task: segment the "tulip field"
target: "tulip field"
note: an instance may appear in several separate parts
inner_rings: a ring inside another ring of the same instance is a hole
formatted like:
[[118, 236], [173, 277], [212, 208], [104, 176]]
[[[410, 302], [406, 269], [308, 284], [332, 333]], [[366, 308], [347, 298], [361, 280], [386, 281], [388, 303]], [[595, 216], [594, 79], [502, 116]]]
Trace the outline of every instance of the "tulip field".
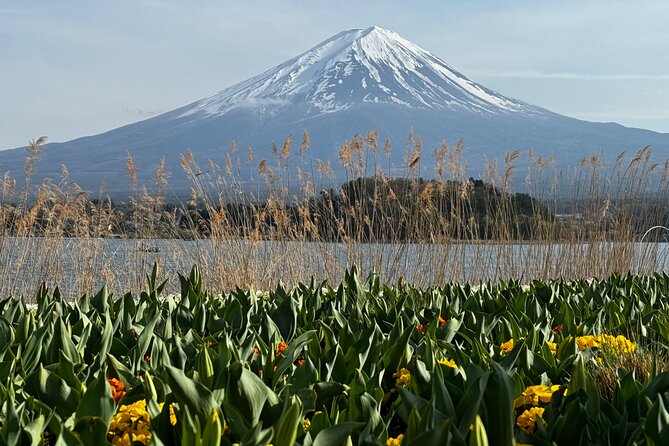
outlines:
[[31, 301], [9, 298], [0, 301], [0, 445], [33, 445], [343, 445], [665, 445], [669, 443], [669, 275], [621, 276], [590, 280], [564, 280], [466, 285], [450, 284], [422, 290], [405, 283], [383, 284], [377, 275], [362, 277], [352, 268], [339, 285], [313, 281], [288, 290], [281, 286], [269, 291], [239, 289], [221, 295], [205, 288], [198, 269], [176, 279], [182, 292], [165, 296], [155, 266], [141, 294], [112, 295], [104, 288], [95, 295], [70, 300], [43, 286]]

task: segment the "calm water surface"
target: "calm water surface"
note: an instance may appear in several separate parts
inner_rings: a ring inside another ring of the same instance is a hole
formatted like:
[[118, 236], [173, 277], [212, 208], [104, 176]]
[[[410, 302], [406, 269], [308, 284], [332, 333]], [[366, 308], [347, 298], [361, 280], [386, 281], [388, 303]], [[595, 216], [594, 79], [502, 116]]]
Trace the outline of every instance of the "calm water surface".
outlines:
[[51, 286], [58, 285], [65, 293], [79, 294], [85, 290], [99, 289], [105, 282], [118, 292], [141, 289], [154, 262], [158, 262], [166, 278], [171, 278], [167, 289], [175, 293], [179, 286], [176, 273], [187, 274], [194, 264], [198, 264], [211, 285], [222, 288], [253, 284], [258, 288], [271, 288], [281, 281], [288, 284], [313, 278], [338, 283], [345, 269], [355, 264], [364, 272], [378, 271], [382, 279], [392, 283], [400, 279], [424, 286], [453, 281], [479, 282], [513, 278], [528, 282], [535, 278], [604, 276], [613, 271], [638, 273], [669, 272], [669, 243], [652, 243], [620, 244], [605, 242], [594, 244], [548, 244], [530, 243], [508, 244], [352, 244], [262, 241], [156, 240], [10, 238], [0, 241], [0, 294], [29, 296], [40, 282], [45, 281]]

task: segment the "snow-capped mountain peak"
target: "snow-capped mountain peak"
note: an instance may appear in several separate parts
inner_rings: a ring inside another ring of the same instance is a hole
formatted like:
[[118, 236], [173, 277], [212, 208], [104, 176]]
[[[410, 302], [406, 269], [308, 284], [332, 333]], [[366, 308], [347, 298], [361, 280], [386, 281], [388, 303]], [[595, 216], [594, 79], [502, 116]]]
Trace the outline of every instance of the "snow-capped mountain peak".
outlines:
[[262, 110], [270, 107], [275, 110], [283, 104], [304, 104], [308, 115], [337, 112], [361, 103], [391, 104], [415, 108], [466, 110], [487, 113], [505, 113], [533, 110], [532, 106], [503, 96], [468, 79], [435, 56], [392, 31], [375, 26], [363, 30], [359, 29], [341, 32], [300, 55], [259, 75], [230, 87], [216, 94], [192, 104], [183, 109], [182, 117], [197, 114], [219, 116], [234, 108], [247, 107]]
[[[291, 60], [209, 97], [160, 115], [99, 134], [62, 143], [46, 145], [30, 181], [38, 182], [47, 178], [57, 182], [61, 175], [59, 166], [66, 164], [70, 173], [69, 180], [88, 190], [96, 191], [104, 180], [106, 191], [125, 199], [131, 191], [123, 179], [128, 152], [133, 156], [140, 182], [149, 185], [157, 167], [165, 160], [172, 191], [188, 196], [193, 185], [190, 176], [183, 171], [180, 154], [190, 152], [197, 161], [208, 160], [219, 165], [231, 155], [226, 148], [232, 140], [239, 147], [251, 147], [259, 160], [272, 160], [271, 148], [288, 136], [308, 132], [311, 144], [305, 157], [289, 155], [281, 174], [306, 167], [309, 159], [331, 164], [334, 177], [325, 179], [329, 188], [333, 181], [349, 181], [351, 173], [339, 158], [341, 143], [374, 129], [380, 141], [392, 141], [392, 150], [387, 151], [387, 174], [395, 176], [407, 173], [403, 143], [409, 134], [419, 136], [425, 148], [454, 146], [458, 140], [464, 141], [466, 148], [462, 158], [472, 176], [485, 175], [486, 160], [502, 159], [506, 151], [532, 149], [537, 153], [557, 156], [562, 169], [577, 165], [583, 157], [597, 151], [612, 163], [621, 151], [651, 144], [658, 153], [669, 153], [669, 135], [609, 124], [580, 121], [502, 96], [466, 78], [434, 55], [389, 30], [374, 28], [346, 31], [336, 35]], [[25, 148], [0, 151], [0, 166], [14, 178], [23, 176]], [[256, 162], [239, 160], [234, 174], [245, 184], [262, 187]], [[424, 150], [419, 175], [429, 177], [440, 161]]]

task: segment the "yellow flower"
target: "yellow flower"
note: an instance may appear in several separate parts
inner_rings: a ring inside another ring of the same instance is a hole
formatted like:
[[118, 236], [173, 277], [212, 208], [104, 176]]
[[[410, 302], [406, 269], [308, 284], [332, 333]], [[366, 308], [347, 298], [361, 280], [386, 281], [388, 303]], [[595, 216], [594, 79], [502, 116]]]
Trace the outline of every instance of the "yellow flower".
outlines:
[[458, 367], [454, 360], [450, 359], [443, 359], [438, 361], [439, 363], [448, 367], [450, 367], [454, 369], [457, 369]]
[[399, 436], [395, 438], [389, 437], [386, 441], [386, 446], [400, 446], [403, 440], [404, 436], [405, 435], [401, 434]]
[[305, 418], [306, 419], [303, 419], [301, 423], [304, 431], [306, 432], [309, 429], [310, 425], [311, 424], [309, 419]]
[[582, 351], [589, 348], [601, 348], [601, 343], [597, 336], [587, 335], [585, 336], [576, 337], [576, 342], [580, 350]]
[[551, 341], [546, 341], [546, 343], [548, 346], [553, 355], [557, 354], [556, 353], [556, 343], [550, 342]]
[[561, 387], [558, 385], [554, 385], [549, 387], [544, 385], [537, 385], [535, 386], [530, 386], [525, 389], [519, 397], [514, 400], [514, 408], [516, 408], [527, 405], [536, 406], [549, 403], [552, 397], [552, 394]]
[[176, 415], [174, 409], [174, 405], [172, 404], [171, 403], [169, 407], [170, 419], [170, 423], [173, 427], [174, 426], [177, 424], [177, 420]]
[[596, 348], [605, 350], [617, 356], [624, 354], [629, 354], [635, 352], [636, 348], [636, 344], [627, 339], [625, 336], [620, 335], [616, 336], [605, 334], [601, 334], [596, 336], [591, 335], [578, 337], [576, 339], [576, 343], [581, 351], [590, 348]]
[[533, 433], [536, 427], [536, 421], [540, 418], [542, 418], [545, 408], [533, 407], [526, 410], [517, 418], [517, 424], [524, 432], [529, 433]]
[[139, 442], [145, 445], [149, 445], [151, 438], [151, 434], [137, 434], [133, 435], [129, 433], [125, 433], [120, 437], [114, 438], [111, 443], [115, 446], [130, 446], [136, 442]]
[[393, 374], [393, 378], [396, 378], [396, 383], [397, 385], [402, 387], [407, 388], [410, 386], [411, 382], [411, 377], [410, 373], [407, 368], [402, 368], [397, 372]]
[[129, 446], [134, 442], [139, 442], [147, 446], [151, 441], [151, 434], [150, 417], [146, 409], [146, 400], [140, 400], [128, 405], [121, 405], [116, 415], [114, 415], [110, 423], [108, 434], [108, 438], [114, 446]]
[[501, 344], [500, 347], [503, 353], [503, 354], [507, 354], [511, 352], [513, 350], [514, 346], [514, 339], [511, 339]]
[[615, 336], [604, 334], [598, 335], [598, 337], [604, 349], [612, 353], [617, 356], [624, 354], [630, 354], [636, 351], [636, 344], [630, 341], [624, 336], [621, 335]]
[[[110, 423], [107, 437], [114, 446], [130, 446], [134, 443], [138, 442], [148, 446], [151, 442], [152, 436], [151, 430], [150, 417], [146, 409], [146, 400], [139, 400], [131, 404], [120, 406], [117, 413], [113, 417]], [[170, 423], [172, 426], [176, 425], [177, 421], [173, 403], [169, 405]], [[158, 405], [162, 409], [164, 402]]]

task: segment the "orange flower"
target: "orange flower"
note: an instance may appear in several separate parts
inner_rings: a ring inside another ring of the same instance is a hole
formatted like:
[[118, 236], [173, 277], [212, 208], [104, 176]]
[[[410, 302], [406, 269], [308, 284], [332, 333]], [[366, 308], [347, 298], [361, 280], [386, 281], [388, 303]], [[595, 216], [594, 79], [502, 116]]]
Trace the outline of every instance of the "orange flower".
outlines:
[[299, 359], [295, 362], [297, 362], [297, 366], [300, 366], [304, 364], [305, 360], [303, 359]]
[[277, 349], [276, 355], [278, 356], [282, 354], [283, 352], [288, 346], [284, 341], [281, 341], [278, 346]]
[[439, 315], [438, 322], [438, 326], [441, 327], [446, 324], [446, 320], [444, 319], [440, 316]]
[[121, 398], [126, 394], [124, 384], [120, 381], [115, 378], [111, 378], [106, 380], [110, 386], [111, 392], [114, 399], [117, 404]]
[[150, 364], [151, 358], [151, 356], [147, 354], [147, 355], [144, 356], [144, 359], [147, 364]]
[[261, 354], [261, 350], [257, 347], [255, 347], [254, 346], [253, 351], [255, 355], [259, 355]]
[[425, 330], [425, 328], [423, 324], [418, 324], [418, 326], [416, 327], [420, 332], [424, 332]]

